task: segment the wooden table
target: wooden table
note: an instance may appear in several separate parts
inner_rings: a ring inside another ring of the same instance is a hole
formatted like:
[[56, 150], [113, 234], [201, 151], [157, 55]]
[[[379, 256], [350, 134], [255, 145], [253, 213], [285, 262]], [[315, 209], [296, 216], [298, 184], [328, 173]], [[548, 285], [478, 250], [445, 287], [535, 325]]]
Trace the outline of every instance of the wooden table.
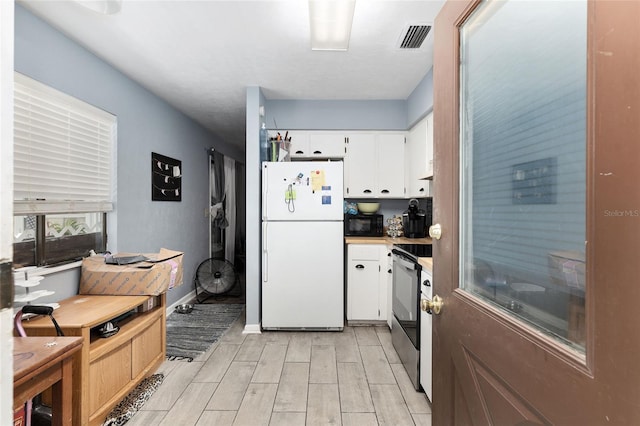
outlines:
[[72, 425], [72, 355], [81, 348], [83, 337], [14, 337], [13, 366], [14, 388], [14, 410], [20, 407], [27, 401], [52, 386], [52, 410], [54, 426]]

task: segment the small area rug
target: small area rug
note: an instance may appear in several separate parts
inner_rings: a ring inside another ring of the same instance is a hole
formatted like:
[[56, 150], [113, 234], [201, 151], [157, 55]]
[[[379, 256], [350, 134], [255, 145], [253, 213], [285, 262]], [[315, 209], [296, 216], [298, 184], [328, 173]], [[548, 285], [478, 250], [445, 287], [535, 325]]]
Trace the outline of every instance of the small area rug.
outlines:
[[168, 360], [181, 360], [192, 361], [195, 357], [204, 352], [224, 334], [240, 315], [244, 309], [245, 304], [195, 304], [192, 311], [186, 315], [174, 312], [169, 315], [166, 322], [167, 334], [166, 354]]
[[109, 414], [102, 426], [120, 426], [125, 424], [128, 420], [132, 418], [135, 414], [154, 393], [160, 385], [164, 378], [164, 374], [155, 374], [142, 380], [130, 393], [127, 397], [117, 404]]

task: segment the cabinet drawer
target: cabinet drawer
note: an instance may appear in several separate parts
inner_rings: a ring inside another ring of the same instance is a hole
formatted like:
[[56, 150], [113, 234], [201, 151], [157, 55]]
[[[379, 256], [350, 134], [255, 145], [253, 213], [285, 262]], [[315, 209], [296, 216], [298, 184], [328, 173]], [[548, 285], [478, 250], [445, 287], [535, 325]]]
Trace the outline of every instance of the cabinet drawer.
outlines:
[[152, 361], [162, 353], [162, 328], [161, 323], [162, 318], [159, 318], [148, 327], [148, 328], [132, 339], [132, 347], [131, 352], [132, 366], [131, 377], [134, 378], [150, 365]]
[[131, 346], [130, 341], [128, 341], [120, 347], [110, 352], [106, 355], [90, 363], [89, 368], [89, 380], [90, 388], [88, 389], [89, 405], [89, 413], [90, 415], [99, 409], [131, 381]]
[[348, 260], [379, 260], [380, 256], [380, 245], [374, 244], [350, 244], [348, 247]]

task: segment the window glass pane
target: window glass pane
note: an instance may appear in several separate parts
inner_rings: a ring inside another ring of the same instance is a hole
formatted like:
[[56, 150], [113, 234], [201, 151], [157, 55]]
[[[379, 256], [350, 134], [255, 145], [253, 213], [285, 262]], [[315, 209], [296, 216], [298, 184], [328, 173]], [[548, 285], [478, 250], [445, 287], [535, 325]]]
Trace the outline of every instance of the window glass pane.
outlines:
[[[30, 215], [14, 216], [14, 263], [15, 267], [28, 266], [38, 266], [51, 265], [74, 260], [87, 256], [91, 250], [98, 252], [104, 252], [106, 248], [106, 237], [103, 233], [103, 223], [104, 213], [97, 212], [93, 213], [79, 213], [41, 216]], [[44, 241], [38, 241], [38, 221], [39, 217], [44, 225]], [[39, 245], [44, 250], [38, 250]]]
[[14, 245], [13, 262], [15, 267], [30, 266], [36, 265], [36, 237], [37, 217], [32, 215], [27, 216], [14, 216], [14, 239], [13, 241]]
[[586, 1], [507, 2], [483, 2], [461, 29], [461, 215], [461, 288], [473, 293], [515, 316], [530, 323], [579, 350], [583, 350], [585, 343], [584, 301], [585, 297], [586, 99]]
[[92, 249], [97, 252], [104, 251], [104, 243], [102, 222], [103, 214], [99, 213], [73, 213], [75, 214], [53, 215], [47, 215], [45, 218], [45, 235], [44, 264], [51, 264], [86, 257]]

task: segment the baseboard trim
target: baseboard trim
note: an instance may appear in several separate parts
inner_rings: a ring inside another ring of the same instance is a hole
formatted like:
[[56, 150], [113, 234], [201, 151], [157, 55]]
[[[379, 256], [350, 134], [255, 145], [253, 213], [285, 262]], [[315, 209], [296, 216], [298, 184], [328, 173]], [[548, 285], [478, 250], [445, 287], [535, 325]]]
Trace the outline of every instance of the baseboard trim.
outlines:
[[245, 325], [244, 329], [242, 333], [245, 334], [261, 334], [261, 325], [259, 324], [245, 324]]
[[196, 297], [196, 293], [195, 290], [194, 290], [189, 293], [183, 297], [166, 308], [166, 314], [167, 316], [172, 313], [177, 305], [188, 303], [193, 303], [193, 301]]

